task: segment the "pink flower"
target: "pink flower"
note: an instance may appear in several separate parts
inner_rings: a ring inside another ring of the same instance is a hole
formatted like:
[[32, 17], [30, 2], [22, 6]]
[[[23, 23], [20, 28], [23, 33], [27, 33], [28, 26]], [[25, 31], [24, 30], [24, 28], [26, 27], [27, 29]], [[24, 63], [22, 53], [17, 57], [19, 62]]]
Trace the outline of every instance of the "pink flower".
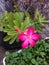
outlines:
[[34, 28], [31, 27], [29, 28], [24, 32], [20, 34], [18, 38], [22, 41], [24, 41], [22, 44], [22, 48], [28, 48], [28, 46], [34, 47], [36, 43], [34, 42], [40, 39], [40, 35], [39, 34], [35, 34], [34, 32]]

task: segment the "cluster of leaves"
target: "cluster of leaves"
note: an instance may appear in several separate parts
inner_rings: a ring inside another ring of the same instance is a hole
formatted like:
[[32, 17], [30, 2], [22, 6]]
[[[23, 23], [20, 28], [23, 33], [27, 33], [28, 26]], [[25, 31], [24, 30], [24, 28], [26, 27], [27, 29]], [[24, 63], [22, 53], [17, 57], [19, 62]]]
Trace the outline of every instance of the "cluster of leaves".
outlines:
[[6, 33], [7, 33], [7, 35], [4, 39], [4, 41], [9, 41], [10, 45], [11, 44], [16, 40], [18, 40], [18, 35], [20, 32], [17, 33], [15, 30], [15, 29], [19, 29], [21, 32], [25, 30], [29, 27], [31, 26], [34, 27], [35, 30], [38, 31], [36, 30], [41, 30], [41, 26], [43, 26], [43, 23], [42, 23], [44, 19], [44, 18], [38, 11], [37, 9], [35, 13], [34, 19], [31, 19], [30, 14], [27, 12], [12, 12], [8, 13], [10, 12], [5, 12], [4, 15], [0, 16], [0, 31], [2, 31]]
[[7, 52], [6, 53], [6, 58], [5, 62], [6, 60], [6, 65], [49, 65], [49, 44], [42, 40], [41, 40], [37, 42], [35, 47], [34, 48], [30, 47], [26, 48], [28, 49], [23, 49], [20, 53], [16, 52], [11, 53]]
[[[7, 13], [7, 12], [4, 14], [5, 15], [0, 18], [0, 23], [1, 27], [0, 25], [0, 31], [2, 31], [6, 33], [7, 33], [7, 35], [4, 39], [4, 41], [9, 41], [10, 43], [10, 44], [14, 42], [16, 39], [17, 41], [18, 35], [18, 34], [23, 31], [28, 27], [30, 26], [30, 19], [31, 18], [27, 17], [26, 18], [23, 12], [19, 12], [11, 13], [13, 12]], [[14, 30], [19, 29], [21, 31], [19, 32], [17, 32]], [[23, 18], [25, 17], [25, 19]]]
[[45, 22], [45, 16], [44, 16], [41, 14], [40, 13], [38, 10], [38, 9], [35, 11], [34, 18], [31, 22], [33, 22], [33, 25], [32, 25], [35, 29], [37, 32], [38, 30], [42, 31], [42, 28], [40, 27], [45, 26], [42, 22]]

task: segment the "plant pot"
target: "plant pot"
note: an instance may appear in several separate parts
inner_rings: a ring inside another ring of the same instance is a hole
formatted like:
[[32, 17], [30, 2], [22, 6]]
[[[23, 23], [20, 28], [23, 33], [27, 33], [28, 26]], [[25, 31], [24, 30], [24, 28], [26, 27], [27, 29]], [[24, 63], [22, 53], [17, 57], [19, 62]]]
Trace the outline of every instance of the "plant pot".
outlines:
[[3, 46], [6, 50], [10, 50], [17, 49], [21, 49], [21, 42], [15, 42], [12, 44], [7, 43], [9, 42], [3, 42], [4, 45]]
[[[5, 62], [6, 57], [4, 57], [3, 60], [3, 65], [6, 65]], [[20, 51], [16, 51], [19, 53], [23, 50], [18, 50]]]
[[5, 62], [6, 57], [4, 57], [3, 60], [3, 65], [6, 65]]
[[6, 33], [2, 32], [0, 32], [0, 46], [2, 46], [7, 50], [17, 49], [21, 49], [21, 41], [17, 42], [15, 41], [13, 44], [9, 44], [9, 42], [4, 42], [3, 39], [6, 35]]
[[3, 41], [2, 41], [4, 34], [3, 32], [0, 32], [0, 46], [3, 46]]
[[49, 43], [49, 37], [46, 37], [45, 40], [46, 43]]
[[[21, 65], [21, 62], [23, 62], [22, 65], [23, 65], [23, 63], [24, 63], [24, 65], [27, 65], [28, 64], [28, 65], [36, 65], [36, 63], [39, 65], [41, 64], [41, 65], [49, 65], [49, 61], [48, 60], [49, 60], [49, 51], [48, 51], [49, 50], [49, 44], [47, 45], [47, 43], [45, 43], [45, 41], [41, 40], [41, 41], [38, 41], [37, 46], [33, 48], [32, 47], [29, 47], [27, 49], [24, 49], [24, 50], [20, 50], [19, 51], [15, 53], [15, 52], [11, 54], [11, 53], [6, 53], [6, 57], [4, 57], [4, 59], [3, 59], [3, 65], [6, 65], [7, 64], [7, 65], [14, 65], [15, 64], [15, 65]], [[37, 60], [35, 62], [32, 61]], [[27, 58], [27, 61], [26, 61]], [[29, 63], [30, 60], [30, 63]], [[42, 48], [41, 47], [42, 46]], [[44, 59], [46, 59], [44, 60]], [[13, 62], [11, 63], [11, 62]], [[39, 63], [39, 62], [41, 62]], [[47, 62], [45, 63], [45, 62]], [[46, 45], [45, 45], [46, 44]], [[36, 49], [37, 48], [37, 49]], [[39, 49], [39, 50], [38, 49]], [[23, 61], [24, 61], [24, 62]]]

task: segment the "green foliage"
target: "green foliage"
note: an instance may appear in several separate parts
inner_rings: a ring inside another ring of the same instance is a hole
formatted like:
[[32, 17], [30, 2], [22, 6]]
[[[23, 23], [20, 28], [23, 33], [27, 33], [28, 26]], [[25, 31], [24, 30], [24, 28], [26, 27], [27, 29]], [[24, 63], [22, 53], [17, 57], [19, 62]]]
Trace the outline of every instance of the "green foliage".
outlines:
[[44, 27], [46, 26], [42, 23], [45, 21], [45, 17], [38, 11], [38, 8], [35, 12], [34, 17], [35, 18], [31, 21], [32, 25], [35, 29], [36, 31], [40, 30], [38, 31], [42, 31], [42, 28], [40, 27]]
[[[39, 31], [43, 30], [41, 28], [43, 25], [42, 21], [43, 23], [44, 19], [46, 18], [42, 16], [38, 10], [36, 10], [34, 18], [35, 19], [31, 19], [30, 14], [27, 12], [23, 13], [25, 12], [5, 12], [4, 15], [0, 15], [0, 31], [4, 31], [3, 32], [7, 33], [7, 35], [4, 39], [4, 41], [9, 41], [10, 45], [11, 44], [16, 40], [17, 41], [18, 39], [18, 35], [29, 27], [31, 26], [35, 28], [35, 31], [41, 30]], [[18, 32], [14, 31], [17, 29], [20, 31]]]
[[[4, 16], [2, 16], [1, 20], [0, 18], [0, 23], [1, 27], [0, 28], [4, 28], [3, 29], [0, 29], [0, 31], [3, 30], [2, 31], [7, 33], [7, 35], [4, 39], [4, 41], [9, 41], [10, 45], [11, 44], [16, 40], [17, 42], [18, 38], [18, 34], [22, 31], [23, 31], [27, 28], [26, 27], [24, 27], [28, 25], [28, 28], [30, 26], [28, 24], [30, 23], [28, 23], [29, 21], [29, 17], [25, 17], [25, 20], [24, 17], [25, 16], [23, 12], [14, 12], [16, 13], [9, 12], [11, 13], [5, 12]], [[19, 29], [21, 31], [19, 32], [17, 32], [14, 30]], [[26, 24], [26, 23], [27, 23], [27, 24]]]
[[11, 53], [7, 52], [6, 53], [6, 65], [49, 65], [49, 44], [42, 40], [41, 40], [37, 42], [35, 47], [34, 48], [30, 47], [26, 48], [28, 49], [23, 49], [20, 53], [16, 52]]

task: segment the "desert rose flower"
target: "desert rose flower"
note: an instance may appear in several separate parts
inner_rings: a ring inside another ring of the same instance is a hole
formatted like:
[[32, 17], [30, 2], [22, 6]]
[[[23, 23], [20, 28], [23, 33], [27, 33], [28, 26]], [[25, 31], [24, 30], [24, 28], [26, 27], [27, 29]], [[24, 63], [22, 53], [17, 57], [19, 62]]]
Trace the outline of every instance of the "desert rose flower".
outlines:
[[26, 31], [21, 33], [18, 37], [22, 42], [23, 40], [22, 47], [23, 48], [28, 48], [28, 46], [34, 47], [36, 43], [34, 42], [40, 39], [40, 34], [38, 34], [34, 33], [34, 28], [30, 27], [26, 30]]

